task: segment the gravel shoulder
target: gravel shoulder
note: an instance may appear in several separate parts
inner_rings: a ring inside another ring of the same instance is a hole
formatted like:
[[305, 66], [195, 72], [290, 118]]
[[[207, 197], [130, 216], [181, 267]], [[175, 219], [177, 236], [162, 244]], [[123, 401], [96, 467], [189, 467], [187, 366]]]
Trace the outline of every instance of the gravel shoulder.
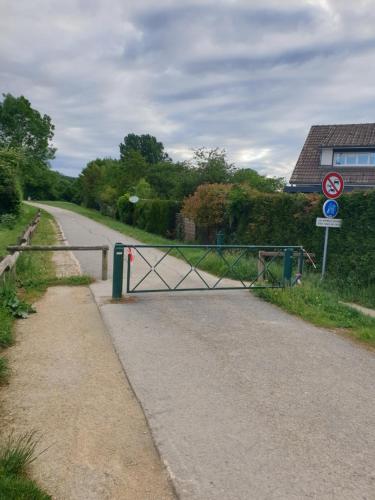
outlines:
[[[9, 385], [2, 388], [0, 395], [2, 428], [17, 435], [35, 429], [40, 437], [39, 451], [45, 450], [30, 467], [30, 475], [56, 500], [169, 500], [175, 498], [169, 478], [156, 449], [141, 407], [133, 392], [104, 325], [89, 287], [50, 287], [36, 304], [37, 314], [16, 323], [16, 344], [7, 351], [12, 372]], [[58, 276], [66, 276], [80, 273], [79, 265], [69, 252], [56, 252], [53, 256]]]

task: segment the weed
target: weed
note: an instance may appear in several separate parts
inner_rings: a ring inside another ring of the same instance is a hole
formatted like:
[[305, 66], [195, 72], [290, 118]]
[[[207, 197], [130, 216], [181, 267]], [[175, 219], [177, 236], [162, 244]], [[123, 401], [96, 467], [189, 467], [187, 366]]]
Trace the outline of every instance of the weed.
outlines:
[[8, 361], [5, 357], [1, 356], [0, 359], [0, 383], [4, 383], [7, 382], [9, 375], [9, 370]]
[[36, 447], [39, 441], [36, 436], [36, 431], [30, 431], [32, 432], [27, 432], [17, 437], [15, 437], [13, 433], [8, 436], [0, 446], [0, 475], [15, 475], [24, 473], [27, 466], [36, 460], [37, 456], [35, 454]]
[[5, 309], [15, 318], [27, 318], [30, 313], [36, 312], [32, 306], [26, 302], [20, 299], [17, 295], [17, 290], [14, 283], [8, 279], [5, 279], [0, 289], [0, 303], [1, 307]]

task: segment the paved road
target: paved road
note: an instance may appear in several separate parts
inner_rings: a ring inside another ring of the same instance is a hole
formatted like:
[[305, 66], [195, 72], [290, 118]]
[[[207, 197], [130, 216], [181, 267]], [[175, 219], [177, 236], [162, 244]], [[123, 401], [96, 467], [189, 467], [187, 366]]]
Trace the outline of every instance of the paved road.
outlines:
[[[270, 500], [277, 499], [356, 500], [375, 500], [375, 401], [374, 397], [375, 355], [328, 331], [314, 327], [242, 291], [168, 294], [141, 294], [125, 304], [110, 304], [110, 283], [96, 282], [92, 289], [119, 356], [148, 419], [157, 446], [182, 499], [217, 500]], [[112, 243], [126, 239], [120, 234], [81, 216], [54, 208], [49, 208], [61, 224], [71, 244]], [[84, 269], [98, 275], [99, 261], [90, 255], [76, 254]], [[181, 262], [167, 258], [171, 275], [181, 272]]]

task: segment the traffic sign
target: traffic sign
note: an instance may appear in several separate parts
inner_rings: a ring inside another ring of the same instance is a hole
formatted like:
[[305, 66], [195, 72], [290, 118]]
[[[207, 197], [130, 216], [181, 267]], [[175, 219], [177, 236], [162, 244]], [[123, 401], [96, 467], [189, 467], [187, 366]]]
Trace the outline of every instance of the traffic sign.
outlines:
[[317, 227], [334, 228], [340, 228], [342, 224], [342, 219], [324, 218], [317, 217], [316, 220], [316, 225]]
[[327, 198], [334, 199], [339, 197], [342, 193], [344, 189], [344, 181], [342, 177], [339, 173], [335, 172], [331, 172], [326, 174], [322, 182], [322, 189], [324, 194]]
[[339, 210], [339, 206], [336, 200], [326, 200], [324, 204], [322, 209], [323, 211], [323, 215], [327, 218], [333, 218], [337, 215]]

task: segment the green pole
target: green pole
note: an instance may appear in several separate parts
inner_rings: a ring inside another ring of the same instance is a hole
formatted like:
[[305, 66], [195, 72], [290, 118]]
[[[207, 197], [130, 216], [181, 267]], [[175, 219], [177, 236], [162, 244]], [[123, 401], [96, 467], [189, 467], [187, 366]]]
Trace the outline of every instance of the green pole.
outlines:
[[292, 270], [292, 249], [289, 248], [284, 250], [283, 274], [283, 283], [284, 287], [286, 286], [290, 286], [291, 284]]
[[217, 250], [217, 254], [221, 256], [222, 254], [222, 250], [221, 246], [223, 245], [224, 239], [224, 232], [221, 230], [217, 232], [216, 237], [216, 244], [218, 248]]
[[113, 272], [112, 295], [112, 299], [119, 299], [122, 297], [123, 277], [123, 271], [124, 249], [124, 245], [121, 243], [116, 243], [114, 247], [113, 266]]

